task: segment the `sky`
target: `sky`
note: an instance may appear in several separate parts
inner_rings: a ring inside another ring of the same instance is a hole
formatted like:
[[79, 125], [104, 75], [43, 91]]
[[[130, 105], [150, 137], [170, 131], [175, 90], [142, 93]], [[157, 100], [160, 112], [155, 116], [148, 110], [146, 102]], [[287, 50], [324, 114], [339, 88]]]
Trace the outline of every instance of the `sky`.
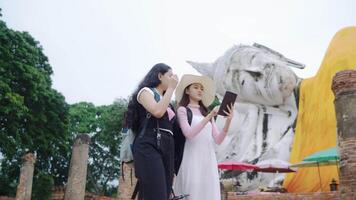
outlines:
[[15, 30], [29, 32], [42, 46], [44, 52], [48, 57], [54, 72], [52, 77], [53, 87], [64, 95], [67, 102], [71, 104], [83, 101], [91, 102], [97, 105], [108, 105], [118, 98], [127, 98], [135, 89], [144, 76], [155, 63], [163, 62], [173, 67], [173, 72], [180, 76], [186, 73], [199, 74], [185, 61], [213, 62], [234, 44], [242, 44], [251, 45], [256, 42], [273, 49], [294, 60], [306, 64], [306, 69], [293, 69], [299, 77], [306, 78], [314, 76], [319, 68], [326, 50], [334, 34], [344, 27], [356, 25], [356, 0], [271, 0], [267, 1], [249, 0], [220, 0], [216, 1], [202, 0], [181, 0], [177, 1], [167, 0], [73, 0], [0, 0], [0, 7], [3, 15], [2, 20], [6, 22], [8, 27]]

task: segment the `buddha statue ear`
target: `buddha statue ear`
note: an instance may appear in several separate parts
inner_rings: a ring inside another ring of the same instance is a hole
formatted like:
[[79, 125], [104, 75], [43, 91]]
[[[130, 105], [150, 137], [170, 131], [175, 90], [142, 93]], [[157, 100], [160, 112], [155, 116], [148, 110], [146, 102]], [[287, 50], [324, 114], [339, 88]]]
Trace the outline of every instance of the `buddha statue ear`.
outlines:
[[207, 76], [211, 78], [215, 77], [214, 76], [214, 71], [215, 71], [214, 67], [212, 63], [201, 63], [190, 61], [185, 61], [189, 64], [200, 73], [203, 75]]

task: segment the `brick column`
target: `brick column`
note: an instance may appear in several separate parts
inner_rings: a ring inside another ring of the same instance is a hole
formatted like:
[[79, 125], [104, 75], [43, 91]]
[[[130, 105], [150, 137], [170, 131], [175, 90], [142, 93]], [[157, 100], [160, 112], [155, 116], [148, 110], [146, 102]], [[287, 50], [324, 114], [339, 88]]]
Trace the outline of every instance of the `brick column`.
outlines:
[[20, 175], [19, 185], [17, 186], [16, 199], [17, 200], [31, 200], [32, 189], [33, 177], [35, 158], [35, 157], [32, 153], [28, 153], [24, 155], [22, 159], [23, 160], [23, 164], [21, 168]]
[[340, 198], [345, 200], [352, 199], [356, 198], [356, 70], [346, 70], [339, 72], [334, 76], [333, 81], [332, 88], [335, 95], [335, 102], [334, 100], [337, 121], [338, 143], [340, 151]]
[[90, 137], [86, 134], [82, 134], [77, 136], [73, 145], [72, 150], [72, 154], [69, 172], [68, 181], [65, 191], [65, 200], [84, 200], [85, 195], [85, 191], [87, 171], [88, 156], [89, 150]]
[[63, 186], [55, 186], [52, 190], [52, 199], [50, 200], [62, 200], [64, 199], [65, 189]]

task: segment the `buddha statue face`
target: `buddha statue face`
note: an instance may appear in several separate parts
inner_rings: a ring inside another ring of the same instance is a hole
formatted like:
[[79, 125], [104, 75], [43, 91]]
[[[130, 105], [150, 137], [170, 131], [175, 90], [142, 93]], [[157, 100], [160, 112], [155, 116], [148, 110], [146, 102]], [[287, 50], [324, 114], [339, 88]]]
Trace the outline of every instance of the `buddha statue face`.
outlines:
[[247, 46], [242, 45], [238, 46], [235, 46], [230, 49], [213, 63], [202, 63], [188, 62], [197, 70], [204, 75], [210, 76], [215, 82], [218, 94], [223, 95], [228, 90], [238, 94], [238, 101], [247, 102], [271, 106], [275, 106], [284, 104], [286, 98], [290, 96], [297, 85], [298, 78], [289, 66], [288, 59], [277, 53], [268, 49], [260, 48], [253, 46]]

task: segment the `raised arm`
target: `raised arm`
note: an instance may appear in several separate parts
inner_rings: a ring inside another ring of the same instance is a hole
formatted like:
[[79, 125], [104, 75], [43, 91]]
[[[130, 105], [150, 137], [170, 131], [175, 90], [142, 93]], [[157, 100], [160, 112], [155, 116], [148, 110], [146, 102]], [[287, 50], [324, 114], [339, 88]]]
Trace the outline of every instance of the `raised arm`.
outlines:
[[146, 90], [141, 93], [140, 94], [137, 98], [138, 98], [138, 102], [142, 104], [145, 109], [155, 117], [157, 118], [161, 118], [165, 113], [168, 107], [175, 88], [178, 82], [178, 77], [175, 75], [170, 78], [169, 83], [168, 89], [166, 90], [164, 95], [162, 99], [158, 102], [154, 101], [154, 96], [148, 91]]
[[145, 90], [141, 92], [139, 98], [138, 96], [139, 101], [147, 111], [157, 118], [161, 118], [165, 113], [169, 105], [173, 92], [174, 89], [170, 89], [169, 87], [166, 92], [162, 99], [158, 102], [155, 101], [154, 96], [149, 91]]
[[221, 132], [214, 121], [212, 123], [212, 135], [214, 140], [216, 144], [220, 145], [226, 136], [227, 134], [227, 130], [224, 128]]
[[230, 126], [232, 118], [233, 118], [234, 112], [234, 105], [231, 105], [226, 108], [228, 108], [228, 112], [226, 111], [223, 112], [228, 116], [225, 117], [226, 119], [224, 127], [222, 131], [220, 131], [216, 125], [214, 120], [212, 120], [212, 135], [216, 144], [220, 145], [226, 136]]

